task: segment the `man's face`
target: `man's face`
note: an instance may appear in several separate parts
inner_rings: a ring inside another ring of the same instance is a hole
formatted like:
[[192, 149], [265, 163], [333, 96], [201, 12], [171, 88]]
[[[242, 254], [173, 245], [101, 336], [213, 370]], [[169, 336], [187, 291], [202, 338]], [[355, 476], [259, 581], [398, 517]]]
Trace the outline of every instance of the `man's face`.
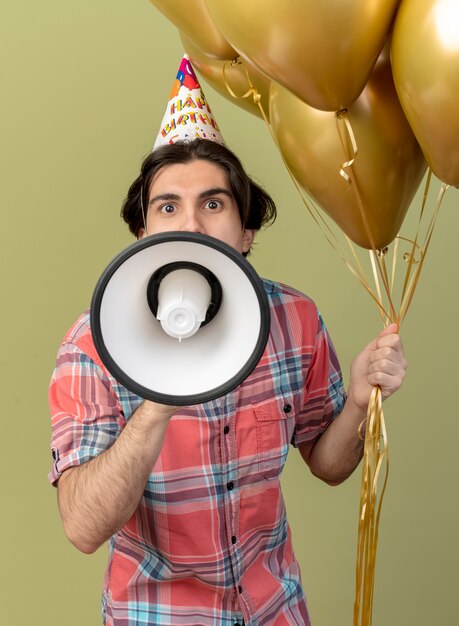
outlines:
[[186, 164], [176, 164], [165, 166], [153, 177], [149, 190], [146, 222], [147, 234], [142, 230], [140, 237], [153, 234], [171, 231], [179, 231], [200, 233], [214, 237], [231, 246], [241, 253], [248, 252], [253, 241], [255, 230], [243, 229], [238, 207], [223, 169], [213, 163], [203, 160], [196, 160]]

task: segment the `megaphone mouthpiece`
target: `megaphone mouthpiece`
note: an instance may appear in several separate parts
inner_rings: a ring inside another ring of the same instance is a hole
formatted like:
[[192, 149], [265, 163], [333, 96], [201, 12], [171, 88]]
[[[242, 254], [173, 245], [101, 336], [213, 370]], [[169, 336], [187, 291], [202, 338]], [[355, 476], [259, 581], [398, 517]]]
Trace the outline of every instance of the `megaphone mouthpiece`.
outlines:
[[150, 278], [147, 289], [147, 298], [150, 309], [154, 315], [161, 323], [163, 330], [170, 336], [180, 340], [193, 336], [201, 326], [210, 322], [215, 316], [220, 307], [222, 299], [222, 287], [216, 276], [207, 268], [197, 263], [182, 260], [166, 264], [158, 268]]
[[205, 318], [211, 299], [211, 287], [202, 274], [190, 269], [179, 269], [168, 273], [160, 282], [158, 292], [158, 308], [156, 316], [165, 332], [170, 336], [179, 340], [186, 339], [194, 335], [200, 327]]

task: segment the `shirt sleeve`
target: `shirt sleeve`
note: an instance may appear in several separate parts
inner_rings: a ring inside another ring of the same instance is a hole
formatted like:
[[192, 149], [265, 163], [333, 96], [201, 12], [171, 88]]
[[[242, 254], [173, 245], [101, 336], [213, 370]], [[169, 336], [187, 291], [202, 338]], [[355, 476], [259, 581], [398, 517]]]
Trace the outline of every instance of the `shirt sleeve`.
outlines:
[[63, 343], [58, 352], [56, 365], [49, 388], [49, 401], [51, 412], [53, 465], [49, 477], [50, 483], [55, 484], [65, 469], [85, 463], [110, 447], [117, 438], [125, 424], [125, 420], [120, 403], [112, 387], [108, 377], [101, 367], [76, 345], [71, 343]]
[[337, 355], [320, 313], [317, 310], [317, 334], [313, 352], [308, 363], [305, 386], [305, 395], [303, 409], [297, 417], [292, 443], [296, 447], [303, 443], [310, 443], [319, 437], [342, 410], [346, 399], [346, 395], [343, 383], [341, 370]]

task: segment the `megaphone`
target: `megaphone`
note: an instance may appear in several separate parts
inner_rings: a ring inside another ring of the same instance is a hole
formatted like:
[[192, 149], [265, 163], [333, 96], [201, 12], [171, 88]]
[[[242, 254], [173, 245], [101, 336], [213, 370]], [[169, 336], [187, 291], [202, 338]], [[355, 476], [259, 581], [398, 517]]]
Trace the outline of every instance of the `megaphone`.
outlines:
[[210, 401], [233, 390], [251, 373], [261, 358], [269, 336], [270, 322], [269, 306], [263, 283], [254, 269], [239, 252], [217, 239], [197, 233], [168, 232], [149, 236], [134, 243], [114, 258], [102, 274], [94, 291], [91, 306], [91, 328], [96, 349], [107, 370], [125, 387], [143, 398], [170, 405], [184, 406]]

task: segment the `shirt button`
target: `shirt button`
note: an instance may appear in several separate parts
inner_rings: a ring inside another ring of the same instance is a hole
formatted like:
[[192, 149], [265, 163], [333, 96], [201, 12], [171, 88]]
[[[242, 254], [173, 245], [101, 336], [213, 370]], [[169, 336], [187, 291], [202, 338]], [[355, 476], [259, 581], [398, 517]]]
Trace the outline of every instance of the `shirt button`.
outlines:
[[224, 428], [224, 431], [223, 431], [225, 435], [229, 433], [230, 428], [227, 424]]
[[227, 488], [228, 490], [232, 490], [234, 488], [234, 484], [233, 481], [231, 481], [227, 483]]
[[286, 414], [287, 413], [291, 412], [292, 408], [290, 404], [288, 404], [288, 403], [284, 405], [283, 410]]
[[231, 539], [232, 544], [235, 544], [237, 540], [236, 536], [232, 536]]
[[241, 586], [238, 586], [238, 591], [241, 595], [243, 590]]

